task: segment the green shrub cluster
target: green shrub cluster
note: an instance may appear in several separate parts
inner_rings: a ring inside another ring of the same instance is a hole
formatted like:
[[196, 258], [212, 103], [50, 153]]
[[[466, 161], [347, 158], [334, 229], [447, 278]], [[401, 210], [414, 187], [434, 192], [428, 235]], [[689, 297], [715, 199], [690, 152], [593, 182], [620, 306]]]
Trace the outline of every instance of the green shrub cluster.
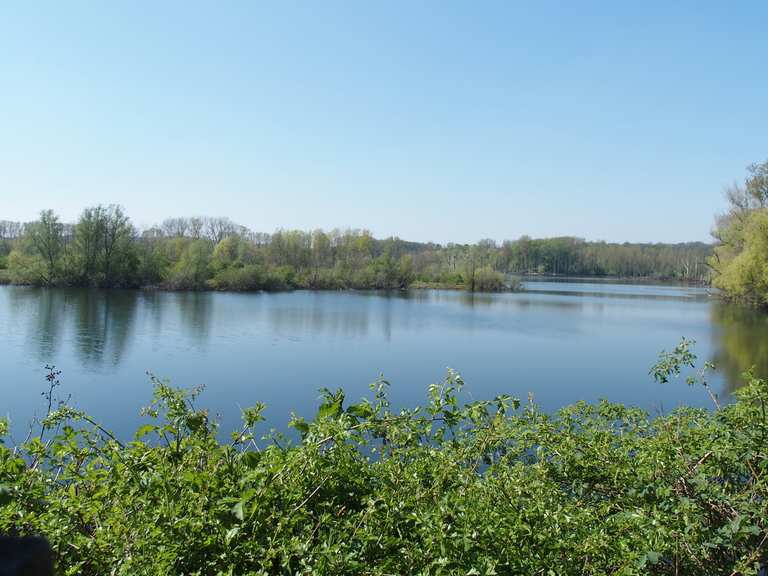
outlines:
[[474, 288], [476, 291], [487, 292], [497, 292], [505, 290], [506, 286], [506, 280], [504, 275], [488, 267], [483, 267], [476, 271], [474, 279]]
[[[16, 447], [0, 447], [0, 533], [43, 534], [51, 540], [60, 574], [229, 574], [420, 574], [427, 575], [544, 574], [754, 574], [765, 557], [768, 523], [767, 382], [751, 377], [732, 403], [712, 411], [686, 408], [653, 419], [641, 410], [603, 402], [593, 406], [582, 402], [548, 415], [532, 403], [501, 396], [491, 401], [460, 403], [461, 376], [451, 371], [442, 383], [430, 386], [426, 406], [402, 411], [391, 409], [385, 381], [374, 383], [371, 398], [346, 406], [343, 393], [326, 391], [314, 422], [294, 418], [295, 443], [276, 433], [258, 442], [252, 430], [261, 418], [262, 405], [243, 410], [243, 426], [224, 443], [215, 423], [195, 403], [198, 391], [186, 392], [155, 380], [155, 402], [145, 411], [150, 420], [129, 443], [120, 441], [84, 414], [62, 405], [51, 410], [39, 435]], [[656, 378], [665, 382], [693, 361], [685, 341], [654, 368]]]

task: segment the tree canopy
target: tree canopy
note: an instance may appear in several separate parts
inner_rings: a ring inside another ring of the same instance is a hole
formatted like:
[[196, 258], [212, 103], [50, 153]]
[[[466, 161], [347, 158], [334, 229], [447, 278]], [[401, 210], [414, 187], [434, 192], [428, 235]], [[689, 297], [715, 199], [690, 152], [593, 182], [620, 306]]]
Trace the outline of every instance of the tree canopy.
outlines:
[[748, 175], [743, 185], [736, 184], [725, 191], [730, 207], [725, 214], [719, 216], [713, 235], [717, 241], [712, 257], [708, 261], [715, 274], [713, 284], [724, 292], [726, 296], [761, 306], [768, 306], [768, 161], [761, 164], [754, 164], [748, 167]]

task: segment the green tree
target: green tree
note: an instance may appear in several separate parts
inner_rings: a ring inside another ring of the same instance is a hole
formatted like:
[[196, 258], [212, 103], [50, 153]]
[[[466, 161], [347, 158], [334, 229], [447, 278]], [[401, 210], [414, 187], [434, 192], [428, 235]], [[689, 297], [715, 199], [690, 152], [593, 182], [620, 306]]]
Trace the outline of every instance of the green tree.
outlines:
[[749, 175], [743, 186], [733, 186], [725, 192], [730, 205], [728, 212], [717, 219], [717, 225], [713, 235], [718, 242], [708, 263], [715, 273], [713, 284], [724, 291], [725, 296], [763, 306], [768, 306], [768, 206], [768, 162], [751, 165], [748, 169]]
[[106, 286], [121, 285], [130, 283], [132, 269], [135, 265], [133, 250], [133, 239], [135, 235], [135, 230], [120, 206], [111, 205], [102, 211], [103, 222], [101, 226], [102, 232], [102, 243], [101, 247], [104, 282]]
[[726, 246], [716, 248], [716, 253], [719, 257], [718, 266], [719, 273], [714, 282], [715, 286], [725, 291], [729, 296], [768, 307], [768, 209], [759, 209], [750, 214], [746, 220], [741, 233], [743, 248], [734, 252], [730, 247]]
[[207, 287], [207, 283], [211, 276], [210, 260], [212, 253], [211, 241], [201, 239], [189, 242], [172, 270], [168, 281], [169, 287], [176, 289], [203, 289]]
[[41, 279], [43, 284], [48, 285], [54, 284], [58, 276], [60, 259], [64, 249], [63, 227], [57, 215], [51, 210], [43, 210], [38, 221], [29, 224], [26, 229], [26, 237], [34, 253], [42, 259], [44, 265], [41, 269]]
[[19, 249], [12, 250], [7, 259], [8, 272], [10, 281], [15, 284], [26, 285], [44, 285], [46, 276], [46, 265], [43, 259], [38, 255], [34, 254], [30, 254]]
[[463, 279], [465, 288], [471, 292], [474, 292], [476, 288], [476, 274], [479, 267], [481, 266], [480, 259], [481, 250], [476, 246], [471, 246], [466, 254], [463, 270]]
[[73, 263], [69, 270], [78, 283], [93, 283], [96, 278], [99, 263], [100, 243], [103, 232], [102, 228], [103, 224], [102, 207], [98, 206], [91, 208], [86, 208], [82, 213], [76, 226], [73, 250]]
[[235, 265], [239, 264], [239, 250], [241, 242], [240, 238], [236, 236], [230, 236], [225, 238], [216, 244], [211, 257], [211, 266], [214, 271], [220, 271]]
[[135, 282], [135, 273], [138, 263], [134, 248], [135, 230], [120, 206], [115, 205], [99, 206], [84, 209], [75, 228], [75, 237], [73, 249], [73, 262], [70, 268], [71, 273], [78, 283], [101, 286], [112, 286], [129, 285]]

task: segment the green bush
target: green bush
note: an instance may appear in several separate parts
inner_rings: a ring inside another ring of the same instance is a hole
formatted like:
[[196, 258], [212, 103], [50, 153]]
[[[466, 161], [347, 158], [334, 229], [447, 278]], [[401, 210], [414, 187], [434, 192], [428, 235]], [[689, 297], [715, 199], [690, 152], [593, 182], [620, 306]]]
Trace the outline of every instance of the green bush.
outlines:
[[[594, 405], [579, 403], [552, 414], [504, 395], [490, 401], [461, 404], [459, 396], [463, 381], [452, 371], [442, 383], [430, 386], [426, 406], [397, 412], [391, 409], [384, 380], [374, 384], [372, 398], [347, 406], [342, 392], [327, 392], [313, 423], [295, 417], [296, 444], [280, 434], [258, 443], [253, 430], [261, 418], [262, 404], [243, 411], [243, 426], [225, 442], [207, 412], [196, 407], [197, 391], [185, 392], [155, 380], [155, 399], [145, 413], [150, 419], [129, 442], [120, 441], [86, 415], [63, 405], [50, 412], [39, 435], [16, 447], [0, 447], [0, 533], [42, 534], [50, 538], [61, 574], [330, 574], [574, 574], [754, 574], [763, 557], [768, 534], [768, 457], [767, 382], [751, 377], [732, 403], [714, 410], [684, 408], [652, 419], [642, 410], [604, 402]], [[663, 383], [694, 362], [686, 341], [657, 364], [653, 374]], [[695, 375], [690, 383], [707, 381]]]
[[203, 289], [207, 287], [207, 283], [211, 276], [210, 259], [213, 249], [212, 244], [204, 240], [195, 240], [190, 242], [184, 247], [179, 259], [173, 267], [165, 283], [165, 287], [178, 290], [193, 289], [191, 290]]
[[218, 290], [251, 291], [254, 290], [265, 290], [270, 284], [268, 276], [260, 266], [254, 265], [247, 265], [240, 267], [232, 267], [223, 269], [216, 273], [210, 283], [211, 287]]
[[502, 291], [506, 288], [504, 275], [498, 272], [493, 270], [489, 267], [484, 267], [475, 271], [474, 286], [474, 290], [482, 292], [497, 292]]
[[11, 282], [22, 285], [45, 285], [45, 264], [41, 257], [37, 255], [32, 255], [25, 253], [20, 250], [13, 250], [8, 257], [8, 271]]
[[321, 269], [311, 271], [302, 281], [302, 286], [308, 288], [318, 290], [338, 290], [348, 288], [344, 278], [340, 275], [336, 269]]
[[267, 290], [288, 290], [297, 287], [296, 276], [295, 270], [291, 267], [286, 265], [287, 266], [280, 266], [269, 270], [267, 277]]

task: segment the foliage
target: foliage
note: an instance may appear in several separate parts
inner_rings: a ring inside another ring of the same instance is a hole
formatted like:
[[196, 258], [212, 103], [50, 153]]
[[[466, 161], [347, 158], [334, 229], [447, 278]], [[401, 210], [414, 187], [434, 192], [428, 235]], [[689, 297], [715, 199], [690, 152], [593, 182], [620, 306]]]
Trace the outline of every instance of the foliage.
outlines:
[[746, 180], [744, 186], [735, 186], [726, 191], [729, 202], [729, 211], [718, 218], [717, 228], [713, 233], [718, 242], [713, 255], [709, 260], [709, 264], [716, 273], [713, 283], [724, 292], [727, 297], [762, 306], [768, 306], [768, 206], [768, 162], [752, 165], [748, 168], [750, 176]]
[[184, 248], [179, 259], [172, 267], [167, 282], [168, 286], [174, 289], [204, 289], [210, 276], [210, 259], [212, 251], [212, 246], [204, 240], [191, 240]]
[[58, 276], [60, 259], [64, 248], [63, 232], [64, 228], [52, 210], [45, 210], [40, 213], [40, 219], [26, 227], [26, 238], [32, 251], [42, 264], [39, 268], [39, 277], [41, 282], [47, 285], [52, 284]]
[[733, 250], [728, 246], [718, 246], [716, 252], [719, 257], [718, 268], [719, 273], [715, 280], [715, 285], [731, 297], [755, 303], [764, 306], [768, 306], [768, 209], [759, 209], [746, 216], [742, 227], [738, 232], [740, 242], [742, 246], [740, 250]]
[[474, 271], [474, 277], [472, 281], [474, 291], [487, 292], [497, 292], [505, 289], [505, 279], [503, 275], [487, 266]]
[[505, 264], [505, 268], [511, 272], [522, 274], [538, 274], [604, 276], [631, 278], [648, 278], [700, 282], [708, 281], [709, 273], [705, 265], [705, 259], [711, 252], [711, 246], [701, 243], [663, 244], [644, 244], [588, 242], [578, 238], [562, 237], [543, 239], [532, 239], [525, 236], [516, 241], [502, 243], [498, 256]]
[[[686, 408], [652, 419], [643, 411], [605, 402], [593, 406], [582, 402], [551, 414], [507, 396], [479, 402], [461, 403], [462, 378], [452, 370], [442, 383], [430, 386], [426, 406], [397, 412], [389, 404], [386, 381], [375, 382], [371, 398], [347, 406], [344, 393], [325, 390], [315, 421], [292, 420], [300, 440], [294, 444], [278, 433], [259, 443], [253, 429], [262, 418], [263, 404], [243, 411], [243, 426], [222, 443], [216, 423], [195, 404], [200, 390], [183, 391], [155, 379], [155, 398], [145, 413], [149, 420], [128, 443], [119, 440], [85, 414], [55, 402], [38, 435], [16, 447], [0, 447], [0, 532], [47, 535], [56, 553], [60, 574], [457, 574], [754, 574], [764, 556], [768, 532], [767, 382], [751, 377], [732, 403], [712, 411]], [[696, 361], [688, 341], [671, 351], [651, 371], [660, 382], [672, 379]], [[692, 384], [706, 382], [702, 371], [688, 380]]]
[[39, 220], [20, 227], [7, 260], [11, 278], [15, 283], [39, 285], [60, 285], [64, 284], [107, 287], [136, 286], [138, 280], [135, 235], [135, 231], [128, 218], [119, 206], [98, 206], [84, 210], [77, 224], [73, 226], [60, 223], [58, 217], [50, 210], [42, 211]]
[[40, 285], [45, 284], [45, 261], [38, 255], [26, 253], [20, 250], [13, 250], [8, 257], [8, 272], [11, 282], [18, 284]]

